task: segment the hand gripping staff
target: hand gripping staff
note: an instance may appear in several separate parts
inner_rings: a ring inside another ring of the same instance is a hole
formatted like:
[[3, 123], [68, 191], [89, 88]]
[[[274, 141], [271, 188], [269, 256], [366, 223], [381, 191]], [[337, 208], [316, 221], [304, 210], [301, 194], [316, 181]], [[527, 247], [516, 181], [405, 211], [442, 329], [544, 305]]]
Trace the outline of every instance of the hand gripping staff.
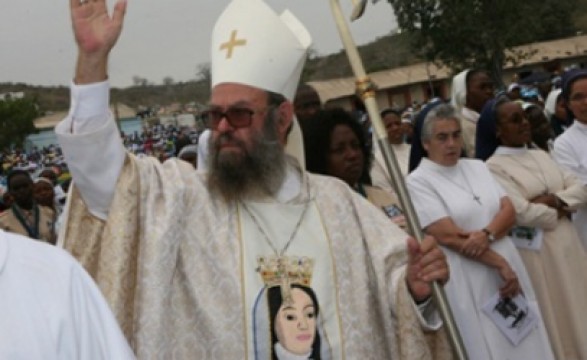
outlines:
[[[423, 238], [423, 233], [398, 165], [397, 160], [390, 146], [385, 128], [381, 119], [375, 97], [376, 86], [366, 74], [363, 64], [343, 13], [339, 0], [330, 0], [331, 7], [336, 24], [356, 79], [357, 92], [365, 104], [376, 135], [378, 144], [384, 157], [387, 170], [391, 176], [392, 184], [397, 193], [405, 214], [410, 231], [420, 243]], [[463, 360], [468, 359], [460, 334], [456, 325], [442, 286], [437, 282], [433, 282], [432, 287], [433, 295], [447, 330], [450, 342], [456, 359]], [[367, 0], [352, 0], [354, 8], [350, 21], [353, 21], [361, 17], [367, 4]]]

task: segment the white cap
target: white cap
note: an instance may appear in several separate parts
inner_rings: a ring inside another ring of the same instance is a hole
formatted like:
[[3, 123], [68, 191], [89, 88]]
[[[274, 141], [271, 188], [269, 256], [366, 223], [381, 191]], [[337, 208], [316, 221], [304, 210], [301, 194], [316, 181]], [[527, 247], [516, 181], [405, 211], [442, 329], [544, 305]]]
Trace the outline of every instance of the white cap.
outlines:
[[221, 83], [239, 83], [281, 94], [292, 102], [307, 55], [307, 51], [312, 41], [309, 33], [297, 18], [287, 10], [279, 17], [263, 0], [233, 0], [217, 20], [212, 36], [211, 67], [212, 87]]
[[[222, 83], [236, 83], [250, 86], [280, 94], [290, 101], [293, 101], [307, 56], [307, 52], [312, 42], [310, 34], [301, 22], [288, 9], [279, 16], [263, 0], [233, 0], [224, 11], [217, 21], [212, 34], [211, 65], [211, 81], [212, 87]], [[294, 119], [285, 152], [297, 159], [301, 166], [305, 167], [303, 140], [299, 123]]]
[[519, 89], [521, 88], [519, 84], [514, 82], [515, 83], [511, 83], [508, 87], [508, 92], [510, 92], [514, 90], [515, 89]]

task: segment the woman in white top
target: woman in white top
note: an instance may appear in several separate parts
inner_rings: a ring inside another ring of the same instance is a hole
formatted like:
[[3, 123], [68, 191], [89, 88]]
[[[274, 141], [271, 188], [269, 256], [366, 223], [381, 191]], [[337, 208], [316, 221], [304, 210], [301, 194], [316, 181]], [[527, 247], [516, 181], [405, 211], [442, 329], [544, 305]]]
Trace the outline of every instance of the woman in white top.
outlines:
[[[446, 253], [451, 270], [451, 278], [445, 288], [451, 306], [470, 359], [553, 359], [552, 353], [531, 284], [520, 257], [511, 241], [506, 235], [514, 221], [514, 210], [510, 200], [498, 183], [494, 180], [483, 162], [476, 160], [460, 158], [462, 144], [460, 124], [451, 105], [439, 105], [428, 114], [423, 124], [421, 138], [428, 155], [408, 177], [408, 187], [422, 226], [425, 232], [436, 237]], [[513, 345], [482, 309], [495, 296], [505, 299], [513, 297], [522, 292], [529, 307], [537, 316], [537, 326], [518, 345]]]
[[487, 132], [485, 136], [497, 138], [500, 145], [493, 149], [493, 155], [487, 161], [487, 165], [511, 198], [516, 211], [516, 235], [529, 234], [516, 243], [533, 284], [554, 352], [559, 359], [587, 359], [587, 285], [583, 278], [587, 271], [587, 259], [577, 232], [569, 219], [571, 209], [587, 204], [587, 190], [574, 175], [565, 171], [543, 150], [529, 149], [527, 145], [530, 141], [530, 125], [525, 113], [519, 104], [504, 98], [496, 101], [494, 105], [484, 110], [479, 121], [493, 127], [493, 132]]

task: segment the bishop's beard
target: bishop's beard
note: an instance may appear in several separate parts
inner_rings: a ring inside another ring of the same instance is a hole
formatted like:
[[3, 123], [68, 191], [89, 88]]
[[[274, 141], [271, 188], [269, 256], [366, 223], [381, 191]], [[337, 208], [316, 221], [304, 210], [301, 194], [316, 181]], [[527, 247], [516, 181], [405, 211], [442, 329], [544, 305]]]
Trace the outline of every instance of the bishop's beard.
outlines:
[[[251, 140], [251, 148], [247, 149], [245, 143], [233, 137], [230, 133], [221, 134], [215, 139], [211, 138], [209, 145], [209, 165], [207, 183], [210, 192], [221, 195], [227, 202], [275, 195], [283, 182], [285, 174], [285, 156], [283, 148], [279, 141], [274, 111], [270, 111], [265, 119], [265, 124], [262, 131], [254, 133]], [[220, 146], [225, 140], [237, 145], [244, 151], [238, 154], [230, 152], [226, 153], [220, 153]]]

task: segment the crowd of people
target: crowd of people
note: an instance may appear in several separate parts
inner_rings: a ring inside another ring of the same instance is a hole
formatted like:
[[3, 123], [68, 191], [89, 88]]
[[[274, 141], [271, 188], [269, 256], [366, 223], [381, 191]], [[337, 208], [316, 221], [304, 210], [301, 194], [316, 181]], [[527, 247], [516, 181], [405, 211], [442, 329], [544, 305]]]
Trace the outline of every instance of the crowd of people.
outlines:
[[[28, 172], [33, 182], [33, 188], [43, 187], [42, 183], [50, 180], [54, 185], [55, 206], [59, 211], [65, 202], [65, 198], [71, 180], [71, 176], [59, 144], [51, 144], [40, 149], [36, 146], [29, 152], [17, 148], [10, 150], [4, 150], [0, 155], [0, 200], [0, 213], [11, 206], [11, 196], [8, 191], [8, 175], [15, 171], [23, 171]], [[145, 123], [140, 133], [136, 131], [131, 134], [121, 133], [122, 140], [128, 152], [138, 156], [152, 156], [162, 162], [173, 157], [179, 157], [195, 164], [194, 156], [197, 152], [197, 144], [200, 133], [196, 127], [167, 125], [156, 124], [151, 126]], [[33, 194], [39, 203], [35, 190]]]
[[409, 227], [366, 113], [359, 103], [353, 111], [324, 107], [318, 94], [308, 85], [297, 86], [312, 38], [302, 24], [289, 12], [279, 16], [261, 0], [233, 0], [219, 18], [212, 34], [211, 98], [205, 116], [208, 130], [201, 135], [193, 129], [157, 125], [122, 137], [108, 109], [108, 56], [121, 32], [127, 2], [119, 0], [109, 16], [104, 0], [69, 2], [79, 55], [71, 90], [72, 110], [55, 129], [60, 145], [27, 154], [17, 151], [2, 155], [5, 189], [0, 225], [0, 290], [11, 295], [0, 299], [7, 320], [0, 323], [0, 357], [72, 359], [188, 358], [313, 359], [449, 359], [452, 355], [439, 312], [432, 298], [431, 281], [443, 284], [467, 353], [471, 359], [587, 359], [587, 284], [580, 279], [587, 270], [587, 164], [587, 69], [572, 69], [554, 78], [549, 91], [512, 84], [500, 93], [485, 70], [466, 70], [454, 76], [450, 101], [434, 99], [420, 107], [384, 109], [380, 115], [425, 236], [420, 243], [408, 234]]
[[[511, 84], [506, 91], [496, 91], [488, 73], [482, 70], [465, 71], [454, 77], [451, 101], [433, 99], [421, 109], [384, 109], [380, 115], [401, 173], [405, 179], [421, 225], [426, 233], [435, 237], [447, 255], [452, 277], [445, 288], [469, 356], [475, 359], [527, 358], [538, 359], [582, 359], [587, 357], [583, 327], [587, 320], [587, 285], [580, 279], [587, 269], [585, 233], [585, 221], [580, 215], [587, 207], [586, 175], [580, 138], [586, 119], [587, 69], [569, 69], [561, 77], [554, 75], [547, 94], [539, 94], [539, 88]], [[397, 223], [405, 227], [405, 221], [379, 148], [370, 142], [372, 135], [364, 115], [337, 109], [321, 109], [318, 102], [310, 113], [303, 103], [312, 98], [307, 87], [301, 87], [299, 119], [302, 125], [307, 171], [339, 178]], [[528, 307], [538, 318], [534, 331], [520, 344], [512, 344], [482, 310], [494, 293], [508, 300], [522, 294]], [[410, 115], [410, 142], [400, 123]]]
[[172, 157], [177, 157], [182, 148], [188, 145], [197, 144], [200, 133], [196, 127], [182, 126], [177, 126], [170, 124], [166, 126], [159, 124], [149, 126], [145, 124], [141, 132], [136, 131], [131, 134], [122, 134], [124, 144], [127, 150], [136, 155], [154, 156], [162, 162]]

